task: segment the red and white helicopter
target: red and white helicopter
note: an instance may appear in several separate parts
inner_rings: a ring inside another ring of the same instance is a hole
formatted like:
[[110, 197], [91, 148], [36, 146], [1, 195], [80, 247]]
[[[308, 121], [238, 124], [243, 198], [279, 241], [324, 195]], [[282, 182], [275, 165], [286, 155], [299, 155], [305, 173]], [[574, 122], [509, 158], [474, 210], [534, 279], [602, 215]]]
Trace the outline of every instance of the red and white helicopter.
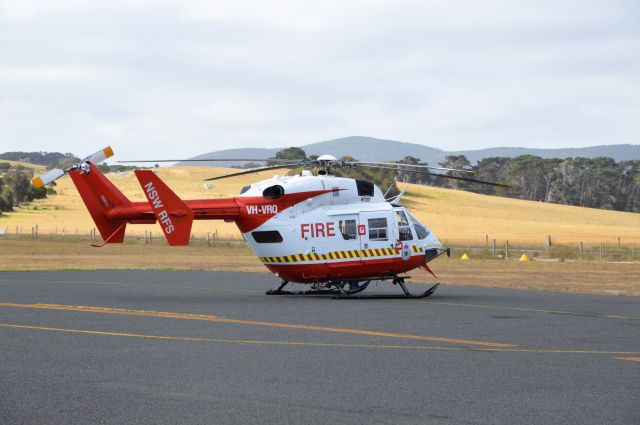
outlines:
[[[350, 297], [366, 288], [374, 280], [390, 280], [402, 288], [403, 294], [369, 296], [380, 298], [421, 298], [431, 295], [439, 284], [434, 285], [423, 293], [414, 295], [406, 289], [404, 273], [422, 267], [435, 276], [426, 264], [443, 253], [450, 254], [435, 235], [399, 203], [403, 193], [387, 200], [379, 187], [368, 181], [333, 176], [330, 171], [341, 168], [378, 168], [432, 175], [504, 187], [508, 186], [455, 175], [435, 174], [432, 170], [468, 173], [476, 171], [392, 163], [341, 161], [330, 155], [323, 155], [314, 160], [242, 159], [209, 159], [185, 161], [266, 161], [277, 164], [206, 179], [214, 180], [267, 170], [303, 167], [301, 174], [278, 176], [246, 186], [237, 197], [216, 199], [182, 200], [151, 170], [137, 168], [134, 172], [149, 202], [132, 202], [108, 180], [96, 165], [113, 155], [112, 148], [108, 147], [65, 170], [54, 169], [33, 180], [34, 187], [39, 188], [69, 173], [103, 239], [103, 244], [123, 242], [126, 224], [159, 224], [171, 246], [188, 245], [193, 220], [222, 220], [236, 223], [247, 243], [267, 268], [283, 281], [276, 290], [268, 291], [268, 295], [301, 294], [329, 294], [339, 297]], [[302, 291], [287, 291], [283, 288], [290, 282], [308, 284], [312, 288]], [[317, 176], [306, 168], [318, 167]], [[162, 162], [155, 161], [120, 161], [125, 162]]]

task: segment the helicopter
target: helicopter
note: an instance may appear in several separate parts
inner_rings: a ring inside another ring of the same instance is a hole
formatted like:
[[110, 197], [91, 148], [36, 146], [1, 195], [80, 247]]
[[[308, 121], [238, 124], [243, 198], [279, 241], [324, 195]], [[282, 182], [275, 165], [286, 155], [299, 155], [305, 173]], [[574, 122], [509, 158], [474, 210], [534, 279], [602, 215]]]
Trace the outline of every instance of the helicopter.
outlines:
[[[439, 283], [418, 294], [411, 293], [405, 285], [406, 273], [421, 267], [438, 279], [427, 264], [444, 253], [450, 256], [450, 251], [428, 227], [419, 222], [401, 202], [406, 188], [400, 194], [387, 198], [378, 186], [369, 181], [335, 176], [333, 170], [366, 168], [395, 170], [473, 182], [505, 188], [510, 186], [465, 176], [478, 173], [474, 170], [382, 162], [344, 161], [330, 155], [323, 155], [315, 159], [294, 160], [280, 159], [209, 159], [117, 161], [121, 163], [196, 161], [265, 161], [268, 165], [205, 179], [211, 181], [269, 170], [301, 168], [300, 174], [275, 176], [243, 187], [239, 195], [229, 198], [182, 200], [151, 169], [135, 169], [134, 173], [148, 202], [131, 202], [100, 170], [96, 165], [114, 155], [110, 146], [65, 169], [53, 169], [33, 180], [34, 187], [39, 188], [69, 174], [103, 239], [96, 247], [123, 242], [127, 224], [159, 224], [170, 246], [189, 245], [193, 220], [222, 220], [236, 223], [244, 239], [259, 259], [281, 282], [277, 289], [267, 291], [266, 295], [330, 295], [335, 298], [424, 298], [433, 294]], [[373, 281], [390, 281], [402, 289], [402, 294], [358, 296]], [[306, 284], [308, 289], [295, 291], [284, 289], [290, 283]], [[317, 169], [315, 176], [309, 168]]]

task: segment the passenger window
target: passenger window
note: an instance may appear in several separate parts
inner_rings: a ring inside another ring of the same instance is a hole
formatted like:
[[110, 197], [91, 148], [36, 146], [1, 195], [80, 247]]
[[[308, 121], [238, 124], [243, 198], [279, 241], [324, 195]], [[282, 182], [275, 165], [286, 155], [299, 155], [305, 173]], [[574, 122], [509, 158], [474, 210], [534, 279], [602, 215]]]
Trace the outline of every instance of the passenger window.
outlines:
[[252, 235], [254, 239], [257, 243], [280, 243], [284, 240], [281, 235], [278, 231], [253, 231]]
[[357, 239], [357, 228], [355, 220], [339, 220], [339, 228], [341, 233], [344, 240], [352, 240]]
[[398, 226], [399, 236], [399, 240], [402, 241], [412, 240], [413, 238], [408, 220], [406, 216], [403, 211], [396, 211], [396, 221]]
[[388, 240], [387, 231], [387, 218], [374, 218], [372, 219], [368, 219], [369, 235], [369, 240]]

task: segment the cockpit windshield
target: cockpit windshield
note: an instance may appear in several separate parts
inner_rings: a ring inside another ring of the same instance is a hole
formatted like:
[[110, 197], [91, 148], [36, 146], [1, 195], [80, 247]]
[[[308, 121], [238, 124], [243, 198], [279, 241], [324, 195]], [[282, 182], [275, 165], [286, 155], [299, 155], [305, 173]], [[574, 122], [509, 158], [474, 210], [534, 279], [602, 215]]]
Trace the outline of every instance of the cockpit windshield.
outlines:
[[408, 214], [411, 219], [415, 231], [417, 235], [420, 240], [424, 239], [430, 234], [429, 230], [418, 221], [412, 214], [407, 211]]

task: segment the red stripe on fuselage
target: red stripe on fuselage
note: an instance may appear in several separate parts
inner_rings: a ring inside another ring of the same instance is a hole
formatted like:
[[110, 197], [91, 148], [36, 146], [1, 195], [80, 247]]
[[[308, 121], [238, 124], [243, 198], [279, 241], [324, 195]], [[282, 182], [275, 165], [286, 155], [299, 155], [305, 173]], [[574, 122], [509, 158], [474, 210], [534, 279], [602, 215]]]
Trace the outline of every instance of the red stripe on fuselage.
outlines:
[[319, 263], [295, 264], [265, 264], [273, 273], [277, 273], [279, 277], [288, 281], [305, 283], [318, 282], [322, 282], [330, 280], [342, 280], [376, 277], [380, 277], [403, 273], [421, 266], [425, 265], [425, 255], [416, 255], [405, 261], [398, 257], [377, 259], [342, 261]]
[[[218, 219], [235, 221], [241, 232], [245, 233], [253, 230], [263, 224], [277, 214], [305, 200], [334, 191], [335, 190], [319, 190], [286, 194], [276, 199], [266, 199], [262, 197], [241, 197], [214, 199], [192, 200], [183, 201], [194, 212], [194, 220], [213, 220]], [[155, 220], [155, 216], [148, 202], [131, 202], [129, 206], [111, 209], [106, 215], [109, 219], [120, 219], [129, 221], [144, 220]], [[257, 207], [257, 213], [251, 215], [246, 207]]]
[[330, 189], [328, 190], [319, 190], [286, 194], [276, 199], [266, 199], [263, 197], [238, 197], [234, 198], [240, 209], [240, 215], [236, 222], [241, 232], [245, 233], [253, 230], [263, 224], [277, 214], [299, 203], [311, 198], [335, 191]]

